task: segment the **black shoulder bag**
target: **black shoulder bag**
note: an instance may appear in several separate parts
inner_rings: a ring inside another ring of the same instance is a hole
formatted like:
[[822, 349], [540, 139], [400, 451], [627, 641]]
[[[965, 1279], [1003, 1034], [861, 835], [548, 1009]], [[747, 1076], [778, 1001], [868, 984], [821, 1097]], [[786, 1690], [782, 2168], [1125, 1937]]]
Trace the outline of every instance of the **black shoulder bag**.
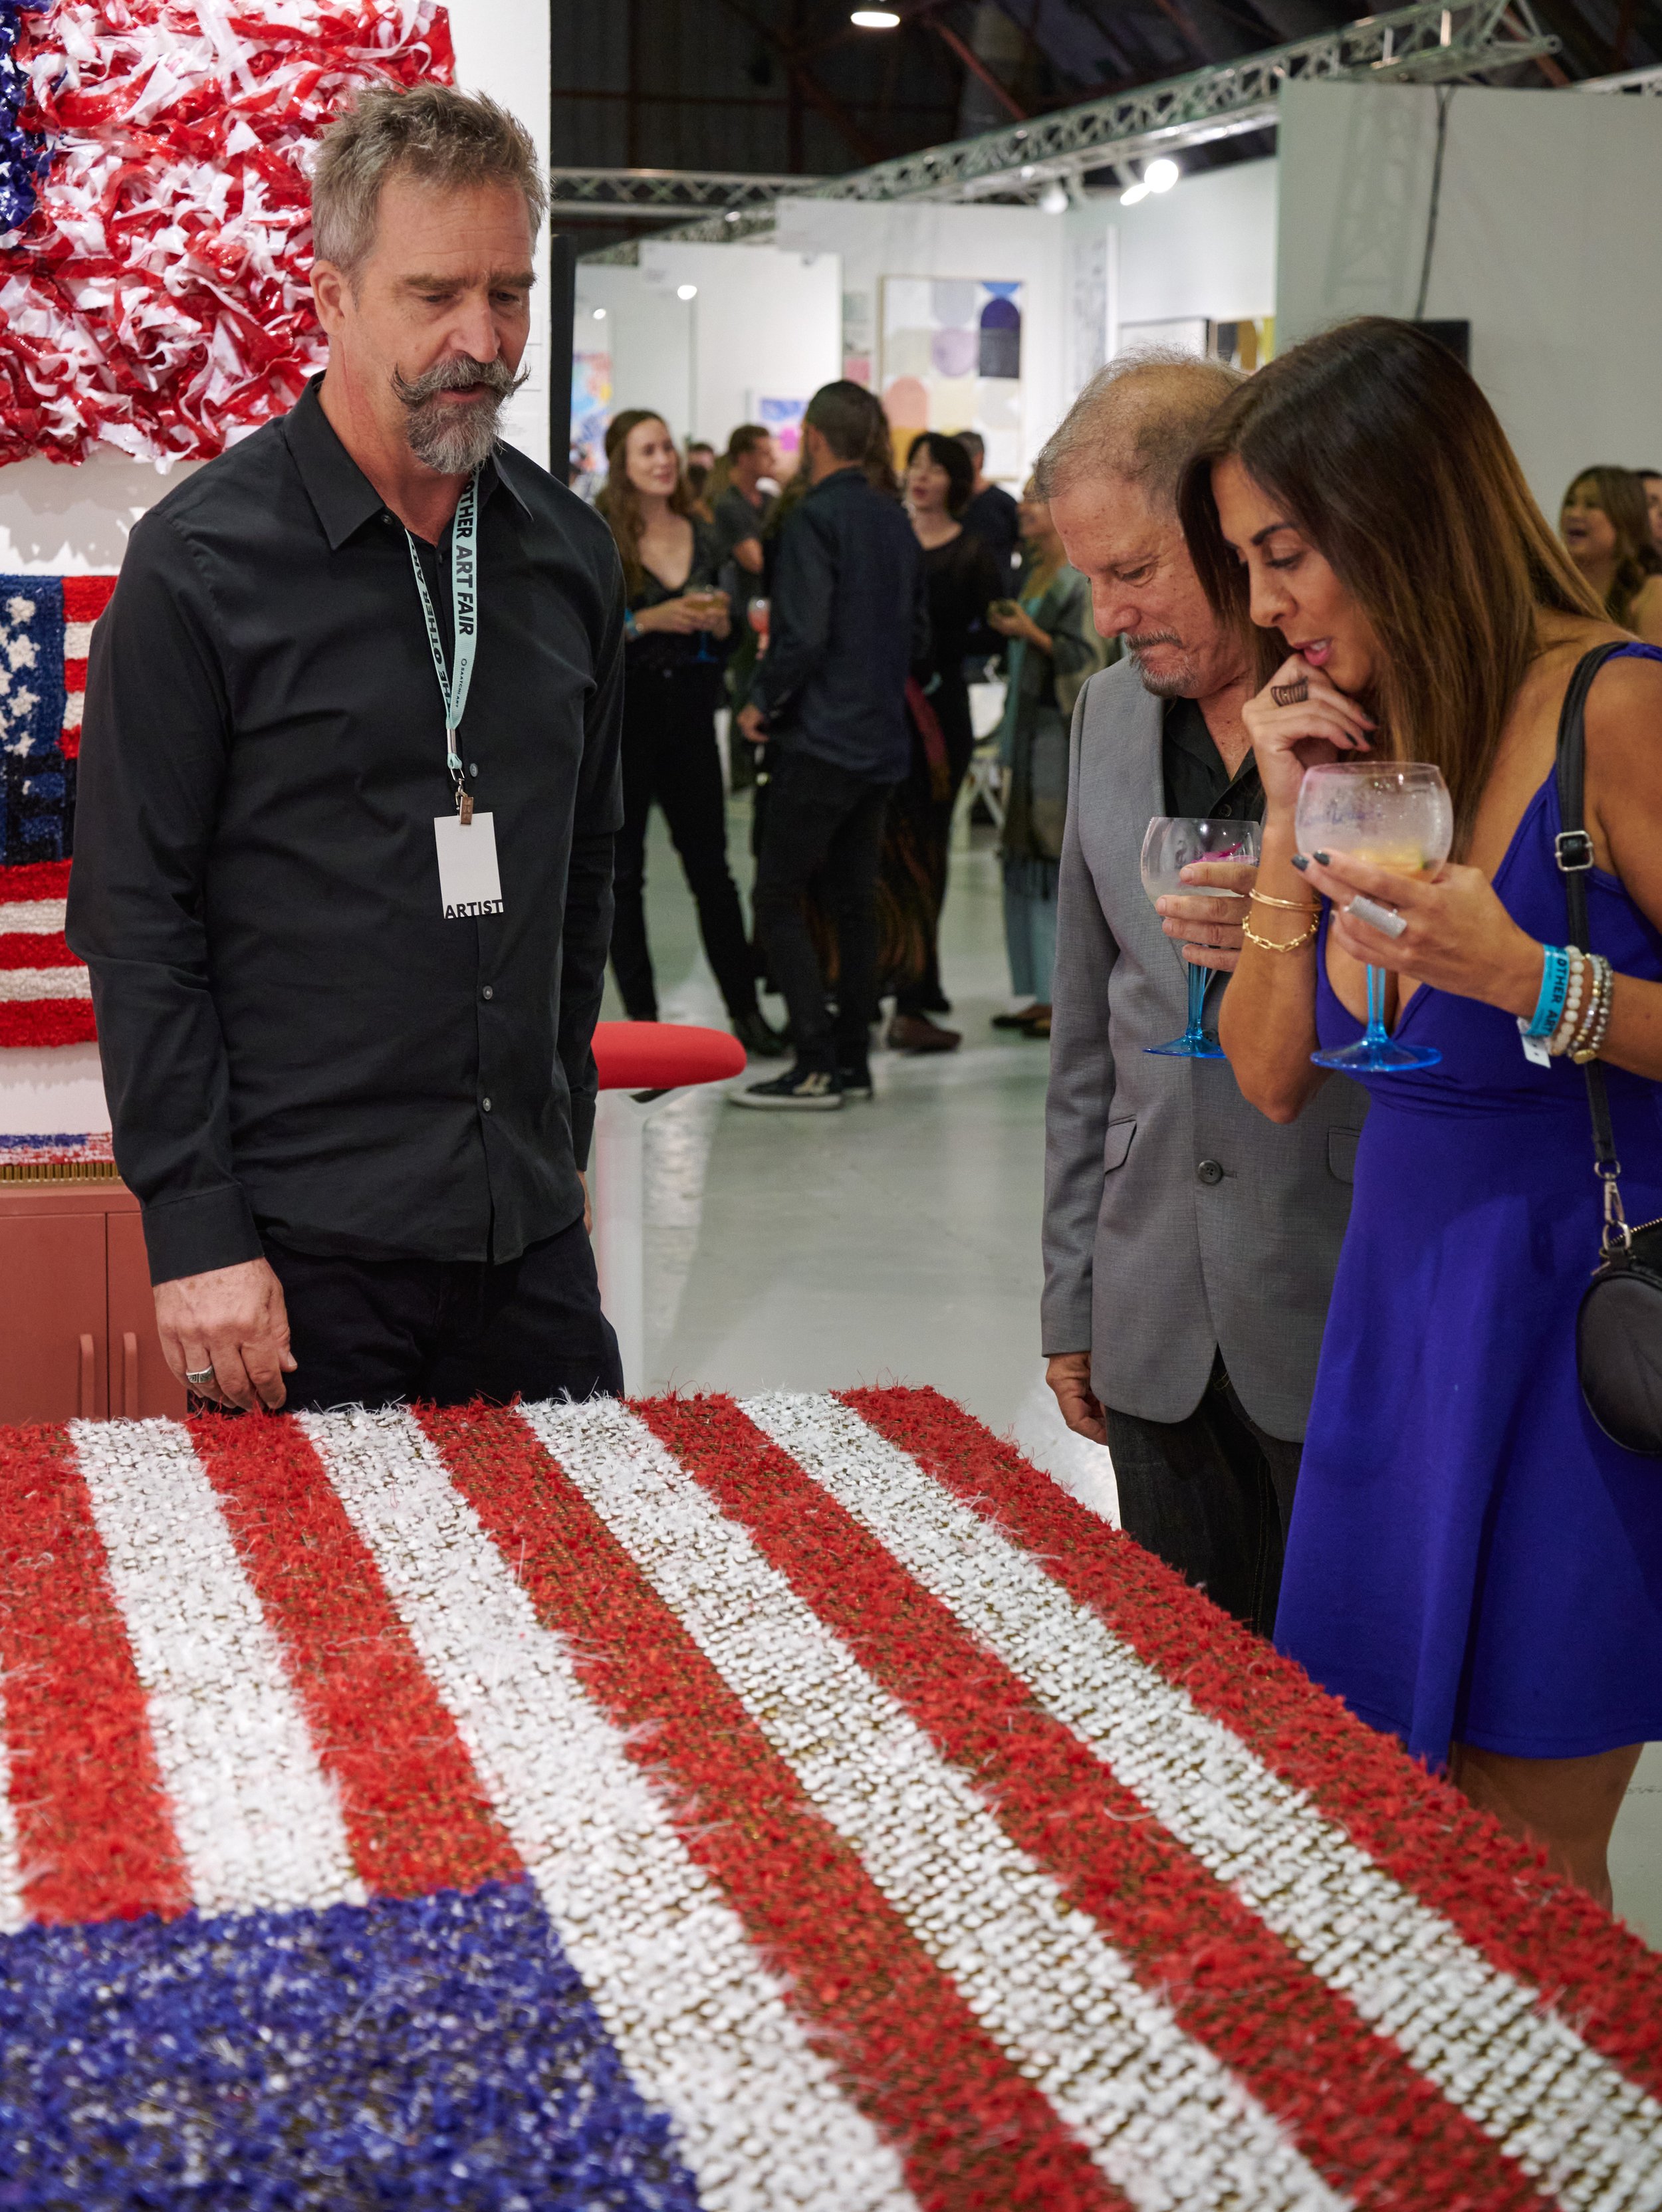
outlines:
[[[1577, 1322], [1578, 1367], [1584, 1397], [1599, 1427], [1618, 1445], [1637, 1454], [1662, 1458], [1662, 1219], [1635, 1229], [1625, 1220], [1619, 1188], [1619, 1170], [1603, 1067], [1595, 1060], [1584, 1065], [1595, 1153], [1595, 1171], [1604, 1188], [1604, 1221], [1598, 1262], [1580, 1302]], [[1556, 776], [1562, 827], [1556, 841], [1556, 863], [1564, 878], [1571, 943], [1584, 952], [1590, 951], [1586, 877], [1593, 862], [1592, 841], [1584, 825], [1585, 705], [1592, 679], [1619, 647], [1605, 645], [1586, 654], [1576, 666], [1567, 690], [1558, 730]]]

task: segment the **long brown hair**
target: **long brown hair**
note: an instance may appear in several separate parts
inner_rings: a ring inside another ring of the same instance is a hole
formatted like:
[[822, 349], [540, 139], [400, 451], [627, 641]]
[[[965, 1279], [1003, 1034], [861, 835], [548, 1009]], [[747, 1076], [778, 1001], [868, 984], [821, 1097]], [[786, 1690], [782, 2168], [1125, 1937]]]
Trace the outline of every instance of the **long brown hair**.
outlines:
[[[654, 410], [632, 409], [624, 410], [609, 423], [604, 441], [608, 477], [594, 503], [610, 526], [621, 558], [627, 592], [631, 596], [643, 587], [646, 572], [640, 558], [639, 547], [643, 525], [640, 495], [628, 477], [625, 447], [631, 431], [643, 422], [656, 422], [667, 428], [665, 419]], [[668, 501], [672, 513], [689, 518], [694, 503], [683, 466]]]
[[[1266, 366], [1221, 404], [1186, 466], [1178, 510], [1195, 566], [1215, 611], [1238, 626], [1248, 615], [1247, 574], [1220, 531], [1211, 480], [1215, 463], [1233, 456], [1325, 559], [1368, 619], [1382, 651], [1371, 708], [1391, 757], [1434, 763], [1453, 797], [1458, 847], [1464, 847], [1515, 696], [1538, 648], [1537, 617], [1543, 611], [1598, 620], [1604, 611], [1537, 506], [1495, 413], [1473, 379], [1446, 349], [1409, 324], [1367, 316], [1306, 341]], [[1260, 683], [1286, 655], [1277, 633], [1257, 631]]]
[[1594, 465], [1578, 472], [1567, 490], [1562, 505], [1567, 507], [1574, 495], [1586, 486], [1592, 495], [1580, 502], [1600, 509], [1610, 522], [1616, 539], [1616, 568], [1603, 603], [1610, 619], [1622, 629], [1629, 629], [1635, 600], [1650, 576], [1662, 568], [1651, 537], [1647, 504], [1642, 479], [1635, 472], [1616, 465]]

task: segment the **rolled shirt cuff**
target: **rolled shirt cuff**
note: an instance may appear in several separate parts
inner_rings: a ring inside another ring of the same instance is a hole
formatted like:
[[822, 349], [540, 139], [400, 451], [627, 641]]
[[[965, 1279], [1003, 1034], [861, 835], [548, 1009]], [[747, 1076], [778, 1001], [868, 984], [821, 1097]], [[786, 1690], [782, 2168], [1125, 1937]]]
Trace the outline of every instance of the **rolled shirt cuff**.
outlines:
[[211, 1271], [264, 1257], [263, 1248], [246, 1194], [240, 1184], [230, 1184], [143, 1206], [143, 1218], [152, 1285]]
[[596, 1097], [573, 1093], [570, 1101], [569, 1114], [574, 1164], [579, 1174], [587, 1170], [596, 1113]]

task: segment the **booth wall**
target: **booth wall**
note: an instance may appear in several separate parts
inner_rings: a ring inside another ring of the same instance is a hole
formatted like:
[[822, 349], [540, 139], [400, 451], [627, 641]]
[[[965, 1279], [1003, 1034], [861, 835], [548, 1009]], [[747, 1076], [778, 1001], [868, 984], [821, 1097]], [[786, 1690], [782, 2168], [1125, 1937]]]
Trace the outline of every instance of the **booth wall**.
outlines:
[[[131, 526], [145, 511], [199, 464], [180, 464], [166, 474], [111, 449], [76, 467], [33, 458], [0, 469], [0, 570], [10, 573], [87, 573], [119, 568]], [[540, 158], [548, 159], [549, 15], [543, 0], [448, 0], [460, 84], [489, 94], [521, 116], [535, 137]], [[510, 441], [545, 465], [548, 459], [548, 348], [544, 334], [534, 337], [526, 359], [531, 375], [506, 412]], [[539, 283], [545, 292], [549, 261], [546, 230], [537, 254]]]
[[[1596, 460], [1662, 467], [1662, 297], [1643, 251], [1644, 210], [1662, 200], [1662, 105], [1640, 97], [1461, 88], [1449, 103], [1442, 183], [1425, 315], [1470, 320], [1473, 370], [1497, 410], [1540, 502], [1551, 518], [1574, 472]], [[1421, 277], [1435, 155], [1437, 95], [1432, 88], [1311, 85], [1288, 87], [1281, 99], [1278, 348], [1357, 313], [1413, 315]]]
[[868, 204], [788, 198], [778, 204], [777, 246], [800, 252], [837, 256], [841, 258], [844, 349], [851, 352], [868, 350], [880, 313], [880, 281], [886, 276], [1020, 280], [1024, 284], [1022, 374], [1023, 474], [1059, 418], [1068, 399], [1064, 318], [1064, 220], [1024, 208], [944, 205], [929, 203]]
[[1197, 319], [1214, 321], [1253, 319], [1271, 315], [1275, 307], [1278, 163], [1265, 159], [1185, 176], [1173, 190], [1125, 209], [1115, 199], [1089, 202], [1071, 210], [1066, 219], [1070, 250], [1104, 230], [1113, 240], [1107, 344], [1114, 350], [1117, 325]]

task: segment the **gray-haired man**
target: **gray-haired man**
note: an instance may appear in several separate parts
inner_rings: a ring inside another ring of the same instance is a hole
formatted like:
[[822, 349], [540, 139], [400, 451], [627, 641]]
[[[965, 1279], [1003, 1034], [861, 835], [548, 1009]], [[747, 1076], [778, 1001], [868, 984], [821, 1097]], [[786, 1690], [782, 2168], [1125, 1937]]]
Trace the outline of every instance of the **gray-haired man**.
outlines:
[[1174, 511], [1177, 479], [1199, 429], [1236, 380], [1230, 370], [1195, 360], [1144, 358], [1111, 365], [1090, 383], [1039, 459], [1038, 477], [1071, 562], [1090, 579], [1098, 631], [1123, 635], [1129, 657], [1088, 684], [1075, 714], [1068, 811], [1061, 869], [1047, 1141], [1043, 1328], [1050, 1382], [1070, 1428], [1111, 1447], [1125, 1528], [1261, 1633], [1273, 1627], [1283, 1544], [1334, 1269], [1348, 1212], [1351, 1163], [1367, 1101], [1355, 1085], [1333, 1079], [1295, 1124], [1274, 1126], [1242, 1099], [1227, 1062], [1149, 1055], [1184, 1025], [1186, 957], [1227, 971], [1239, 956], [1239, 902], [1201, 896], [1148, 903], [1139, 876], [1140, 844], [1154, 815], [1259, 818], [1263, 803], [1240, 709], [1249, 692], [1247, 641], [1219, 625], [1200, 589]]
[[176, 1371], [203, 1395], [241, 1406], [574, 1395], [620, 1388], [615, 1341], [600, 1313], [581, 1182], [597, 1087], [591, 1047], [610, 929], [624, 629], [619, 565], [605, 523], [496, 434], [528, 335], [533, 245], [545, 198], [528, 134], [490, 102], [429, 86], [370, 91], [324, 138], [314, 178], [314, 289], [330, 364], [293, 408], [167, 495], [139, 524], [92, 650], [68, 935], [90, 967], [118, 1163], [142, 1201], [162, 1346]]

